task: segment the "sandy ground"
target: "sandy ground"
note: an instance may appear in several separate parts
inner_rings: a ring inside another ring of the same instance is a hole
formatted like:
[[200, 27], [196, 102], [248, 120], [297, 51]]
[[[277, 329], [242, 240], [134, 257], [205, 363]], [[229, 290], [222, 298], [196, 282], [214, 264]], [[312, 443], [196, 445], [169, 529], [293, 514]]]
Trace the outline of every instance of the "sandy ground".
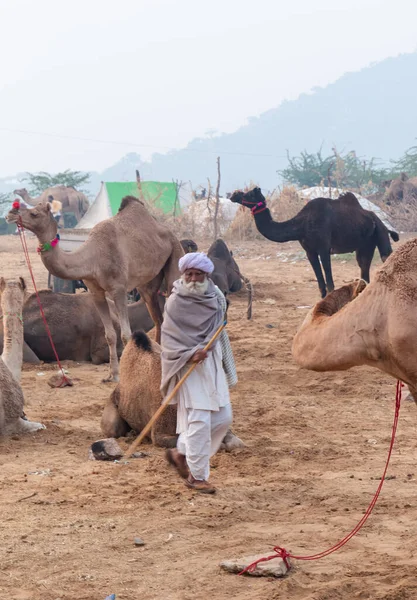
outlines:
[[[267, 241], [234, 246], [242, 271], [251, 278], [256, 290], [253, 322], [245, 319], [246, 301], [244, 295], [235, 296], [231, 307], [229, 330], [235, 352], [240, 381], [232, 396], [235, 417], [234, 428], [247, 445], [244, 450], [219, 454], [212, 460], [212, 479], [219, 491], [215, 497], [200, 496], [186, 489], [173, 471], [166, 467], [162, 450], [145, 445], [149, 458], [134, 460], [125, 465], [87, 461], [88, 447], [100, 437], [99, 418], [112, 387], [100, 382], [108, 367], [65, 363], [76, 380], [75, 387], [52, 391], [45, 383], [52, 366], [25, 368], [22, 381], [30, 418], [46, 423], [47, 429], [31, 436], [0, 440], [0, 507], [2, 523], [0, 531], [0, 598], [18, 600], [101, 600], [115, 592], [118, 600], [212, 598], [322, 600], [362, 599], [409, 600], [417, 598], [417, 556], [416, 443], [417, 411], [414, 403], [403, 402], [398, 433], [389, 474], [376, 508], [361, 533], [339, 552], [316, 562], [297, 562], [293, 571], [283, 580], [243, 578], [221, 572], [217, 564], [224, 558], [268, 552], [277, 543], [298, 554], [310, 554], [328, 548], [349, 532], [362, 516], [376, 488], [385, 463], [394, 411], [395, 381], [381, 373], [364, 367], [338, 373], [318, 374], [298, 369], [290, 353], [292, 336], [319, 294], [310, 268], [297, 244], [278, 245]], [[17, 237], [0, 237], [0, 274], [7, 277], [28, 274]], [[333, 260], [335, 282], [339, 285], [359, 275], [355, 260]], [[29, 241], [38, 286], [46, 285], [47, 274], [35, 252], [34, 238]], [[137, 535], [146, 542], [143, 548], [133, 546]]]

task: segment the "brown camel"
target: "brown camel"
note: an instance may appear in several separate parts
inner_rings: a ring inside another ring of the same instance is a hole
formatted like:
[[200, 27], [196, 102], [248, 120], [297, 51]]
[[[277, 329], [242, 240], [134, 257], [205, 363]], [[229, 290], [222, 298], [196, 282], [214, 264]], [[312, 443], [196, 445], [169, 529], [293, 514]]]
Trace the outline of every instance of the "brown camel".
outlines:
[[[370, 281], [370, 267], [376, 246], [383, 262], [392, 252], [389, 236], [395, 241], [399, 240], [398, 234], [387, 229], [380, 219], [372, 212], [363, 209], [354, 194], [349, 192], [340, 196], [338, 200], [332, 200], [325, 198], [317, 198], [309, 201], [295, 217], [285, 222], [274, 222], [259, 186], [247, 192], [235, 191], [229, 200], [250, 208], [254, 216], [257, 228], [267, 239], [277, 242], [298, 240], [305, 251], [316, 276], [322, 298], [334, 289], [334, 285], [331, 266], [330, 254], [356, 252], [356, 258], [361, 271], [361, 278], [368, 282]], [[325, 274], [323, 278], [322, 266]]]
[[[51, 332], [58, 355], [63, 360], [71, 360], [79, 362], [90, 361], [94, 364], [100, 364], [109, 362], [109, 349], [106, 341], [104, 328], [99, 315], [95, 308], [91, 293], [67, 294], [54, 293], [49, 290], [41, 290], [39, 294], [49, 328]], [[31, 294], [27, 299], [23, 307], [24, 336], [25, 344], [28, 349], [38, 361], [55, 362], [55, 357], [40, 314], [38, 302], [35, 294]], [[144, 302], [140, 301], [128, 305], [129, 320], [132, 331], [139, 330], [149, 331], [154, 325]], [[120, 358], [123, 348], [117, 316], [113, 302], [109, 300], [109, 305], [113, 323], [117, 333], [117, 353]], [[162, 311], [166, 299], [159, 294], [159, 306]], [[3, 345], [3, 335], [0, 321], [0, 353]], [[31, 357], [28, 361], [27, 354], [24, 348], [23, 357], [24, 362], [34, 362]]]
[[89, 202], [87, 197], [83, 193], [76, 190], [75, 188], [61, 185], [45, 189], [40, 196], [33, 199], [25, 188], [14, 190], [14, 194], [20, 195], [25, 203], [31, 206], [35, 206], [39, 203], [49, 201], [52, 199], [61, 203], [63, 213], [73, 213], [78, 223], [82, 217], [87, 211], [89, 207]]
[[[100, 426], [105, 437], [125, 437], [130, 430], [140, 432], [160, 406], [162, 400], [160, 391], [161, 371], [160, 346], [150, 340], [144, 332], [138, 331], [133, 334], [132, 338], [125, 348], [120, 361], [120, 382], [112, 393], [103, 413]], [[174, 447], [177, 441], [176, 428], [176, 405], [168, 407], [152, 428], [150, 438], [153, 444], [164, 447]], [[229, 429], [223, 441], [223, 446], [227, 451], [244, 446], [243, 442]]]
[[0, 362], [0, 435], [9, 435], [17, 433], [27, 433], [46, 428], [41, 423], [31, 422], [26, 419], [24, 413], [24, 398], [22, 389], [19, 382], [20, 378], [22, 363], [23, 330], [22, 319], [22, 310], [26, 286], [22, 278], [16, 281], [6, 281], [0, 277], [0, 286], [1, 302], [5, 336], [5, 347]]
[[413, 177], [409, 178], [406, 173], [401, 173], [399, 177], [385, 182], [387, 189], [384, 198], [388, 205], [393, 204], [397, 204], [402, 202], [406, 203], [411, 201], [417, 199], [417, 177]]
[[357, 365], [367, 365], [375, 367], [407, 384], [413, 396], [417, 399], [417, 321], [415, 307], [417, 299], [417, 238], [405, 243], [391, 255], [370, 284], [366, 288], [364, 282], [355, 282], [336, 290], [314, 307], [307, 316], [294, 338], [292, 347], [293, 357], [300, 366], [316, 371], [345, 370]]
[[168, 228], [154, 219], [141, 201], [131, 195], [123, 199], [118, 214], [97, 224], [91, 231], [87, 239], [76, 251], [64, 252], [60, 249], [57, 236], [57, 225], [52, 215], [49, 203], [41, 203], [30, 209], [23, 207], [12, 209], [7, 216], [8, 222], [20, 222], [26, 228], [36, 234], [40, 243], [39, 247], [41, 258], [46, 268], [54, 275], [63, 279], [82, 280], [92, 294], [95, 306], [103, 323], [109, 348], [110, 358], [110, 375], [106, 381], [118, 381], [117, 335], [113, 325], [106, 295], [114, 302], [119, 319], [122, 340], [125, 345], [131, 336], [126, 295], [129, 290], [137, 288], [145, 302], [156, 327], [156, 340], [160, 342], [160, 331], [163, 318], [158, 299], [158, 293], [164, 277], [170, 292], [174, 281], [178, 278], [178, 260], [184, 254], [181, 244]]

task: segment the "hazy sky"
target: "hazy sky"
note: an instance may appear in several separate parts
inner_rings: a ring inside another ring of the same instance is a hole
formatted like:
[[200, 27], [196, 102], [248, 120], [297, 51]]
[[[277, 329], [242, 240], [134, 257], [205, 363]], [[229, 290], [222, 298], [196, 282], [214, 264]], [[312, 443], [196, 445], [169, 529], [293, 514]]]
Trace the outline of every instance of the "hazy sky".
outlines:
[[[135, 151], [148, 158], [152, 152], [184, 146], [191, 139], [212, 130], [229, 133], [244, 124], [247, 117], [261, 113], [316, 86], [323, 86], [349, 71], [354, 71], [387, 57], [417, 50], [417, 2], [413, 0], [382, 1], [370, 0], [222, 0], [82, 0], [0, 0], [0, 76], [0, 177], [28, 170], [56, 171], [66, 168], [100, 170], [112, 164], [127, 152]], [[85, 140], [65, 139], [65, 135]]]

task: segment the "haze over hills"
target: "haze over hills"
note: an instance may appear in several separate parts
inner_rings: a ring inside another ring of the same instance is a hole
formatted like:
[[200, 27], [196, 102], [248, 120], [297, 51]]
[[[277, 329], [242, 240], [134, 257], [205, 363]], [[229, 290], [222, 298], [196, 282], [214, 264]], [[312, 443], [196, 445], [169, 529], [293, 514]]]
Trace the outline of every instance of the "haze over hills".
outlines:
[[[142, 161], [140, 155], [130, 152], [118, 162], [101, 173], [92, 173], [90, 191], [92, 196], [96, 195], [101, 180], [134, 180], [135, 169], [139, 168], [142, 179], [192, 181], [193, 185], [206, 184], [209, 176], [214, 185], [216, 178], [216, 157], [221, 156], [222, 185], [220, 190], [223, 194], [253, 180], [267, 190], [281, 182], [277, 171], [287, 166], [286, 150], [295, 155], [305, 149], [310, 152], [317, 151], [322, 145], [324, 154], [330, 153], [332, 146], [341, 151], [355, 150], [358, 156], [366, 158], [376, 157], [383, 163], [399, 158], [407, 148], [415, 144], [417, 136], [417, 52], [387, 59], [357, 72], [347, 73], [325, 88], [317, 88], [293, 101], [285, 102], [257, 117], [250, 117], [247, 124], [233, 133], [193, 140], [184, 148], [164, 154], [154, 154], [150, 162]], [[20, 176], [0, 180], [0, 191], [13, 191]], [[256, 81], [244, 84], [235, 97], [239, 103], [239, 95], [245, 93], [245, 85], [256, 85]]]

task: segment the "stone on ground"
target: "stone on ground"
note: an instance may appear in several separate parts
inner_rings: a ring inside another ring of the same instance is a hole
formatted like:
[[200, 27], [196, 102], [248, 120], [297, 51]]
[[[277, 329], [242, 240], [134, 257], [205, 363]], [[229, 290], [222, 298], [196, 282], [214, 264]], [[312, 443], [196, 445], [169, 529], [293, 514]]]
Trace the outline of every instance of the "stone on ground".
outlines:
[[92, 444], [89, 451], [89, 460], [103, 460], [112, 461], [120, 459], [123, 455], [123, 452], [117, 442], [114, 438], [107, 438], [96, 441]]

